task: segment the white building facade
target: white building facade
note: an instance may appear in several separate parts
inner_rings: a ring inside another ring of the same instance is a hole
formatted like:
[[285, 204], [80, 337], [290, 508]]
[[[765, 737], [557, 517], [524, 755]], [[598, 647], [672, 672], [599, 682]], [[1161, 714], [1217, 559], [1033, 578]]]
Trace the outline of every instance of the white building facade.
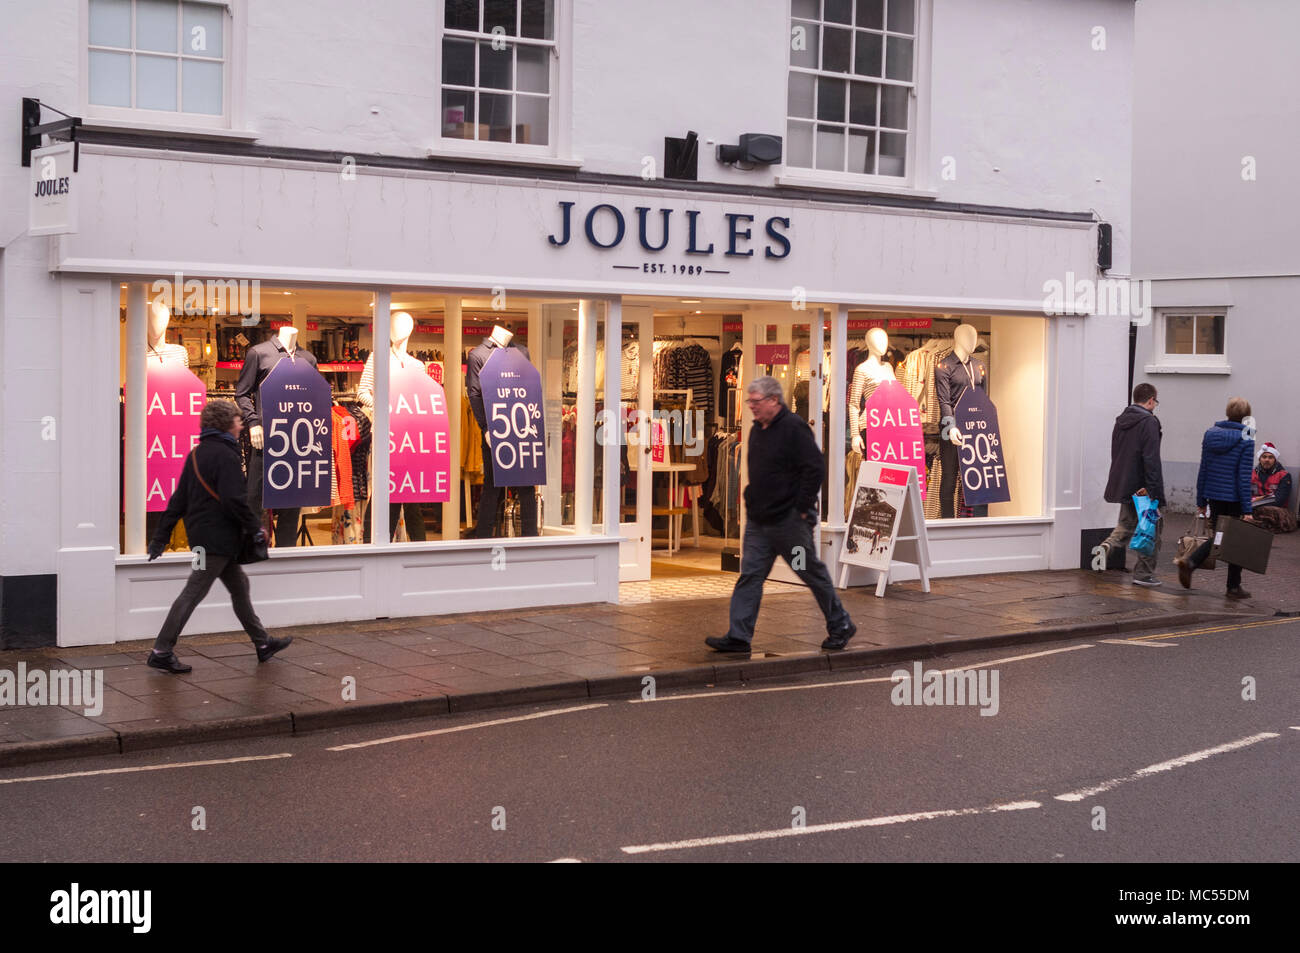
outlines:
[[[1098, 222], [1113, 229], [1112, 277], [1130, 273], [1130, 113], [1134, 17], [1132, 0], [723, 0], [636, 5], [585, 0], [398, 0], [370, 9], [339, 1], [52, 0], [38, 10], [8, 2], [0, 85], [16, 109], [24, 96], [80, 118], [75, 231], [32, 236], [17, 122], [5, 134], [0, 214], [3, 389], [0, 597], [6, 645], [106, 643], [153, 636], [192, 563], [182, 538], [157, 562], [145, 558], [151, 471], [145, 461], [152, 302], [161, 290], [194, 281], [258, 293], [252, 319], [227, 300], [174, 304], [165, 343], [179, 344], [211, 397], [234, 394], [243, 348], [290, 325], [314, 353], [339, 405], [355, 398], [363, 354], [411, 314], [410, 355], [440, 365], [448, 412], [450, 498], [418, 515], [372, 479], [369, 512], [310, 514], [298, 544], [249, 569], [257, 611], [268, 626], [618, 600], [619, 581], [650, 578], [653, 531], [661, 507], [646, 426], [629, 445], [600, 437], [605, 407], [646, 414], [671, 406], [672, 370], [648, 355], [693, 343], [708, 355], [710, 382], [684, 398], [719, 447], [748, 428], [743, 381], [772, 372], [824, 445], [828, 474], [818, 543], [836, 571], [843, 542], [848, 389], [869, 327], [887, 330], [894, 360], [974, 325], [999, 419], [1012, 500], [928, 521], [934, 575], [1076, 567], [1114, 511], [1103, 502], [1111, 420], [1126, 388], [1129, 316], [1044, 312], [1050, 283], [1098, 279]], [[497, 324], [514, 331], [540, 374], [547, 457], [539, 535], [463, 538], [473, 521], [474, 431], [458, 363]], [[716, 151], [752, 135], [781, 137], [779, 161], [720, 161]], [[219, 587], [196, 612], [186, 632], [233, 630], [237, 624]], [[389, 431], [389, 372], [375, 364], [373, 433]], [[695, 131], [695, 162], [675, 163], [664, 138], [685, 139]], [[742, 519], [727, 488], [719, 505], [725, 538]], [[389, 469], [388, 442], [373, 440], [372, 473]], [[373, 527], [368, 540], [348, 530], [347, 519]]]

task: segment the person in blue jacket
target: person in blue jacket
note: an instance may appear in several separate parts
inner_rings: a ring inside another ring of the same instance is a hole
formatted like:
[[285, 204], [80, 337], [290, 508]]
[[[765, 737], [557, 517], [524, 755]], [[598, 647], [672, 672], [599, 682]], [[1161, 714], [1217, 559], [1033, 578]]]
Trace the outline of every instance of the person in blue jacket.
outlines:
[[[1216, 523], [1222, 516], [1239, 516], [1250, 514], [1252, 509], [1252, 481], [1254, 458], [1254, 433], [1249, 435], [1242, 421], [1251, 414], [1251, 406], [1244, 398], [1234, 397], [1227, 402], [1226, 419], [1218, 422], [1204, 434], [1197, 483], [1197, 507], [1209, 507], [1211, 516]], [[1192, 574], [1209, 555], [1214, 537], [1213, 530], [1206, 541], [1187, 558], [1175, 560], [1181, 585], [1190, 589]], [[1241, 566], [1229, 564], [1226, 598], [1238, 600], [1249, 598], [1250, 594], [1241, 587]]]

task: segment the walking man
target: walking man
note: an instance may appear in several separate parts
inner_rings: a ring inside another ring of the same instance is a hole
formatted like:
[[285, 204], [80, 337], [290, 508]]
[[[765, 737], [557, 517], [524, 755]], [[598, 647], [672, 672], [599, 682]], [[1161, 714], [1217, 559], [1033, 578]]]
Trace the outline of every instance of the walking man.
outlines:
[[825, 565], [816, 557], [812, 530], [818, 519], [817, 497], [824, 475], [823, 457], [806, 422], [790, 412], [783, 400], [781, 384], [771, 376], [763, 376], [748, 384], [746, 399], [755, 421], [747, 439], [748, 483], [744, 493], [747, 518], [740, 575], [731, 600], [729, 630], [725, 636], [705, 638], [706, 644], [720, 652], [749, 653], [764, 585], [777, 556], [781, 556], [812, 591], [825, 618], [828, 635], [821, 645], [823, 649], [843, 649], [857, 630], [839, 600]]
[[[1112, 458], [1104, 499], [1108, 502], [1120, 504], [1119, 521], [1109, 537], [1093, 550], [1093, 570], [1105, 570], [1112, 549], [1125, 547], [1137, 528], [1138, 518], [1132, 495], [1147, 496], [1159, 504], [1165, 501], [1160, 451], [1162, 428], [1154, 412], [1159, 403], [1156, 388], [1147, 382], [1134, 387], [1132, 404], [1116, 418], [1112, 436]], [[1155, 549], [1151, 556], [1138, 556], [1132, 579], [1135, 584], [1150, 587], [1160, 586], [1161, 582], [1154, 576], [1161, 542], [1162, 520], [1157, 510]]]

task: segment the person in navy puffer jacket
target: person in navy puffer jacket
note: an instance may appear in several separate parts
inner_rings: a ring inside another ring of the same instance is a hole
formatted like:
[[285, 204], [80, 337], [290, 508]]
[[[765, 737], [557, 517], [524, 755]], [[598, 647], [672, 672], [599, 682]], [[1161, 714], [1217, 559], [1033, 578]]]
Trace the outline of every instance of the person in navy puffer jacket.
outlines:
[[[1221, 516], [1238, 516], [1248, 514], [1252, 511], [1252, 478], [1254, 458], [1254, 437], [1248, 436], [1242, 421], [1251, 414], [1250, 403], [1243, 398], [1235, 397], [1229, 400], [1226, 410], [1227, 420], [1219, 421], [1204, 434], [1197, 484], [1197, 507], [1209, 506], [1211, 516], [1216, 523]], [[1208, 539], [1186, 559], [1175, 560], [1183, 588], [1190, 588], [1192, 573], [1209, 554], [1214, 536], [1212, 531]], [[1241, 588], [1241, 566], [1229, 564], [1226, 596], [1230, 599], [1246, 599], [1251, 595]]]

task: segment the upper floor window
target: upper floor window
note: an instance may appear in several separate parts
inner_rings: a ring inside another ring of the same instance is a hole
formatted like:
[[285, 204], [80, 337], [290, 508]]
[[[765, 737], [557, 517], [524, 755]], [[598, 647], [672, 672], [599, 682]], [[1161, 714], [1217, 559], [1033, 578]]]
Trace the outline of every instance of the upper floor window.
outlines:
[[547, 147], [551, 145], [555, 80], [554, 63], [558, 56], [555, 15], [556, 0], [445, 0], [442, 46], [442, 77], [441, 122], [443, 138]]
[[225, 4], [174, 0], [89, 0], [87, 82], [87, 102], [91, 107], [184, 114], [187, 121], [196, 119], [210, 123], [228, 116], [227, 75], [229, 37]]
[[917, 56], [917, 0], [792, 0], [787, 122], [786, 166], [835, 172], [898, 178], [908, 177], [909, 138], [914, 134], [915, 63]]

